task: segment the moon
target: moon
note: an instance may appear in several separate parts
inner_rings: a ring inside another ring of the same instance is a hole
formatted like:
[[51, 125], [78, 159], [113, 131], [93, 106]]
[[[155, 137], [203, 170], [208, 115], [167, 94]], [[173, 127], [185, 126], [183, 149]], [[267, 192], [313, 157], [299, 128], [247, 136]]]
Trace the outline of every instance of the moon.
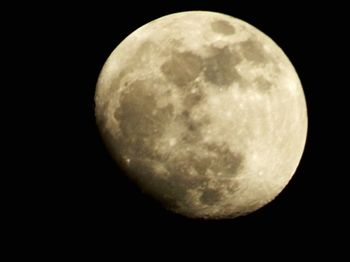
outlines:
[[289, 59], [273, 40], [253, 26], [241, 20], [224, 14], [205, 11], [191, 11], [171, 14], [149, 22], [132, 33], [120, 43], [105, 62], [97, 83], [95, 95], [95, 109], [96, 121], [103, 139], [114, 159], [141, 190], [163, 205], [167, 209], [190, 218], [219, 219], [233, 218], [251, 213], [273, 200], [286, 186], [295, 172], [302, 156], [307, 134], [307, 108], [303, 90], [297, 74]]

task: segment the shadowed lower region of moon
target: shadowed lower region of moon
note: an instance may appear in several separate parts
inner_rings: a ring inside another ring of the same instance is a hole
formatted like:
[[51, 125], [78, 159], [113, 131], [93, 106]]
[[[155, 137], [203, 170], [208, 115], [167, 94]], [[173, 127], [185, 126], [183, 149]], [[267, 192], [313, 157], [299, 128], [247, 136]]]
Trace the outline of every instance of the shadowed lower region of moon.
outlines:
[[307, 115], [304, 94], [296, 72], [286, 55], [270, 38], [254, 27], [238, 19], [219, 13], [199, 11], [172, 14], [153, 21], [139, 28], [118, 45], [106, 62], [100, 74], [95, 93], [96, 118], [101, 134], [112, 156], [141, 190], [161, 203], [165, 208], [188, 217], [213, 219], [232, 218], [253, 212], [273, 200], [283, 189], [292, 177], [300, 161], [305, 144], [307, 129]]

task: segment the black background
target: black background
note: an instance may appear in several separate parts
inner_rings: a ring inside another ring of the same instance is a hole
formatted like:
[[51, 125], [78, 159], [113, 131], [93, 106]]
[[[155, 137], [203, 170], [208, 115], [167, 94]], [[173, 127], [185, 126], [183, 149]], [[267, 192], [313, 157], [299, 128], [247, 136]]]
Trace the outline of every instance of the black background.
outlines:
[[[37, 98], [41, 103], [33, 102], [34, 112], [27, 125], [31, 128], [31, 153], [34, 157], [35, 175], [26, 180], [36, 188], [30, 194], [36, 197], [24, 202], [29, 205], [25, 216], [33, 218], [36, 226], [28, 222], [27, 226], [41, 231], [43, 239], [56, 239], [60, 250], [83, 250], [87, 247], [94, 251], [98, 246], [107, 252], [126, 253], [130, 256], [137, 254], [155, 256], [166, 250], [169, 257], [186, 252], [201, 254], [213, 251], [229, 257], [241, 254], [248, 258], [255, 255], [256, 248], [261, 247], [262, 251], [256, 251], [260, 255], [266, 252], [284, 251], [289, 255], [303, 251], [319, 252], [327, 250], [335, 235], [344, 233], [345, 228], [339, 226], [343, 215], [344, 204], [339, 203], [344, 194], [340, 187], [343, 173], [337, 166], [335, 159], [341, 159], [334, 147], [339, 144], [335, 141], [342, 128], [338, 123], [335, 111], [343, 107], [339, 97], [344, 94], [332, 72], [341, 73], [340, 64], [334, 61], [335, 53], [342, 49], [345, 40], [339, 26], [346, 19], [341, 14], [342, 8], [334, 3], [317, 3], [307, 6], [301, 1], [196, 1], [168, 1], [120, 2], [73, 5], [54, 5], [38, 6], [36, 12], [28, 12], [26, 21], [21, 25], [25, 28], [22, 38], [29, 41], [30, 65], [35, 72]], [[295, 175], [283, 192], [271, 203], [250, 215], [232, 220], [210, 221], [188, 219], [168, 212], [146, 197], [126, 178], [110, 157], [98, 133], [94, 115], [94, 95], [97, 78], [107, 57], [124, 38], [139, 27], [152, 20], [167, 14], [190, 10], [204, 10], [221, 12], [241, 19], [253, 25], [271, 37], [285, 52], [297, 70], [303, 86], [308, 106], [309, 128], [305, 152]]]

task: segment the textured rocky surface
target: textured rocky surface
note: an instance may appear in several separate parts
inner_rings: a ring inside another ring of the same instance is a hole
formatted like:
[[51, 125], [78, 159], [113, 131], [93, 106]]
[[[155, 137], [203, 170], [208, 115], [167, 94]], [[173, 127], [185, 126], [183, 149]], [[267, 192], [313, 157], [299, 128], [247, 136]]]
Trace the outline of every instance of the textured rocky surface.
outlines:
[[285, 186], [293, 174], [301, 157], [305, 141], [307, 124], [305, 101], [300, 83], [294, 69], [285, 55], [270, 39], [254, 28], [241, 21], [221, 14], [204, 12], [188, 12], [165, 17], [150, 23], [133, 33], [112, 53], [101, 74], [96, 92], [96, 118], [102, 134], [113, 155], [142, 189], [169, 209], [187, 216], [210, 218], [233, 217], [254, 211], [273, 199]]

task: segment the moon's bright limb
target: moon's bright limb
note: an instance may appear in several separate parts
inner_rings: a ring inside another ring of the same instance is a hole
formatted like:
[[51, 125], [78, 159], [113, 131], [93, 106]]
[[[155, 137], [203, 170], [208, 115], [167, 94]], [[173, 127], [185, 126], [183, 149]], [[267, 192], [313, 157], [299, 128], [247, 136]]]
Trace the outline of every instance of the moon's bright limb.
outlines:
[[252, 212], [265, 205], [278, 195], [292, 177], [301, 158], [305, 143], [307, 130], [307, 111], [302, 86], [292, 65], [281, 49], [267, 36], [252, 26], [238, 19], [218, 13], [199, 11], [172, 14], [146, 24], [131, 34], [115, 49], [106, 62], [98, 80], [95, 97], [97, 122], [103, 137], [113, 156], [144, 191], [163, 203], [166, 208], [189, 217], [210, 218], [221, 218], [234, 217]]

